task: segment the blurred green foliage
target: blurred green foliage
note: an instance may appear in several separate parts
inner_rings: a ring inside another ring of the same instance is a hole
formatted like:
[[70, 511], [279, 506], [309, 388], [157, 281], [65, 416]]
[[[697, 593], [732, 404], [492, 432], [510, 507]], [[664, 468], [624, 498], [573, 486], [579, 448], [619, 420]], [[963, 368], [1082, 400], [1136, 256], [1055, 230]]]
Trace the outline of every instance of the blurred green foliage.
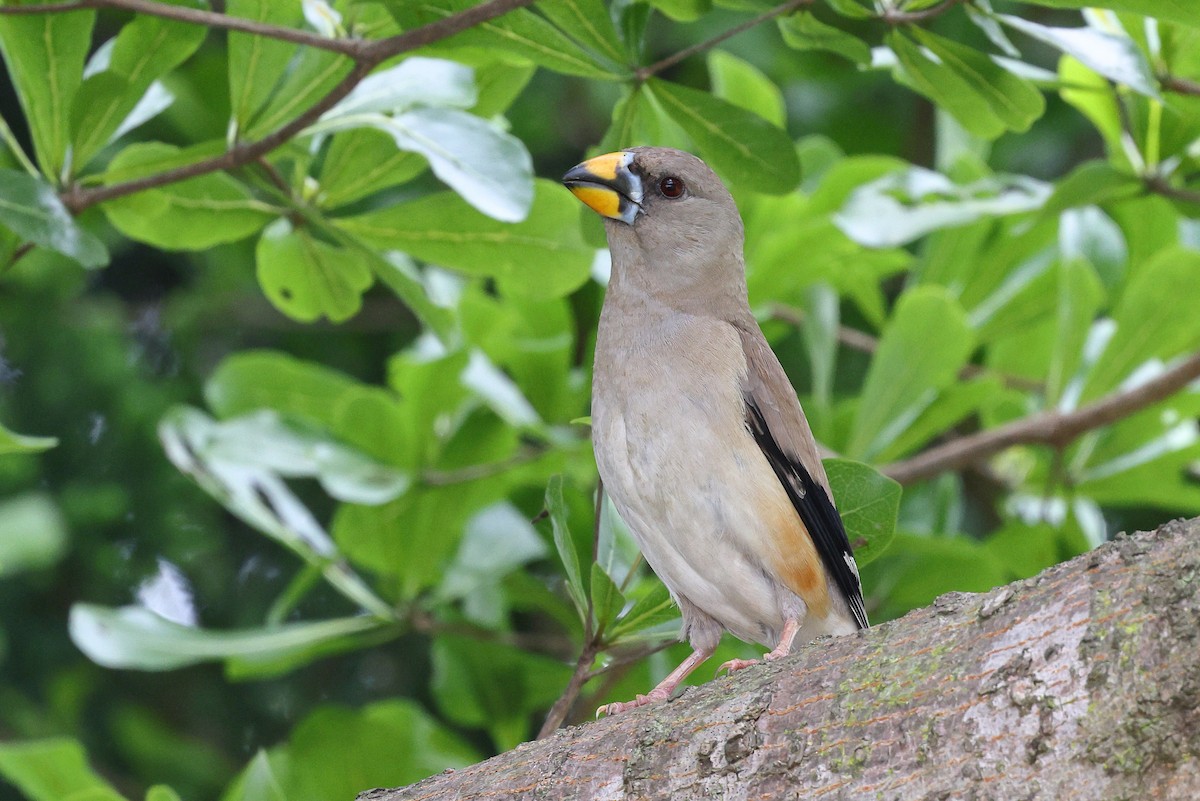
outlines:
[[[0, 15], [0, 46], [8, 79], [0, 105], [0, 798], [334, 799], [470, 763], [531, 738], [576, 669], [597, 671], [563, 715], [579, 721], [600, 703], [641, 692], [680, 658], [675, 609], [610, 507], [598, 520], [586, 423], [591, 352], [606, 272], [601, 228], [554, 179], [587, 154], [641, 143], [696, 150], [730, 183], [746, 222], [750, 300], [798, 390], [819, 441], [841, 456], [827, 466], [860, 563], [872, 621], [884, 622], [951, 590], [977, 591], [1033, 574], [1127, 529], [1200, 512], [1200, 391], [1156, 394], [1062, 440], [1014, 437], [1005, 447], [895, 483], [913, 456], [935, 445], [1049, 415], [1067, 416], [1188, 366], [1200, 339], [1200, 16], [1173, 0], [993, 2], [805, 1], [722, 42], [712, 39], [770, 8], [759, 0], [544, 0], [387, 62], [311, 125], [262, 158], [133, 192], [126, 186], [260, 139], [312, 107], [350, 72], [352, 60], [325, 49], [120, 10]], [[227, 13], [326, 37], [381, 39], [475, 5], [471, 1], [226, 0]], [[755, 652], [728, 640], [714, 662]]]

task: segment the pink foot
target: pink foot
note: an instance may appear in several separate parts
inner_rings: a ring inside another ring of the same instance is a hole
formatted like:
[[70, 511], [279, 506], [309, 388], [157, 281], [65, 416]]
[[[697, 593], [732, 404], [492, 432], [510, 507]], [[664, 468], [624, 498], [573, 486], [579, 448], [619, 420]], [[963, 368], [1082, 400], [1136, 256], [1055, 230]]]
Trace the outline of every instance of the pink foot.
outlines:
[[597, 719], [600, 715], [611, 716], [625, 712], [660, 701], [666, 701], [671, 693], [665, 689], [657, 688], [646, 694], [638, 694], [634, 700], [626, 702], [615, 702], [601, 706], [596, 711]]
[[718, 675], [724, 672], [732, 673], [752, 666], [758, 664], [761, 660], [753, 659], [732, 659], [722, 664], [717, 671]]

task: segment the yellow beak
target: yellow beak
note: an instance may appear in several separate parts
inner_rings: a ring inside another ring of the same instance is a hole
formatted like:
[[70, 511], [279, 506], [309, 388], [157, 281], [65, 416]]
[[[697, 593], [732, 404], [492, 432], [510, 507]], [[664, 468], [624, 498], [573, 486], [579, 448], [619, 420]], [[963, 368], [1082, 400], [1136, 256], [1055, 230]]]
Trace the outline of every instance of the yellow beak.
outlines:
[[632, 224], [641, 210], [641, 203], [643, 195], [641, 178], [630, 167], [634, 157], [634, 153], [619, 151], [592, 158], [574, 167], [564, 175], [562, 181], [567, 188], [586, 205], [604, 217]]

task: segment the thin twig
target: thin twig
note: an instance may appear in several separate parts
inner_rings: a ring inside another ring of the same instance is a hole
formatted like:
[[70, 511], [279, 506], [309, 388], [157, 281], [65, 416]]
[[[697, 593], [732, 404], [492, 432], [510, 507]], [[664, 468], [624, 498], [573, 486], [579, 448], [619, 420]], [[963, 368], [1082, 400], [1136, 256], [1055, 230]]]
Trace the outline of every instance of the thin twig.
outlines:
[[[1041, 391], [1045, 388], [1042, 383], [1021, 377], [1007, 374], [973, 364], [968, 364], [961, 368], [958, 374], [960, 378], [967, 379], [990, 376], [997, 376], [1007, 387], [1029, 391]], [[874, 353], [878, 348], [879, 340], [871, 335], [854, 328], [839, 326], [836, 334], [837, 340], [848, 347], [866, 353]], [[795, 327], [803, 327], [806, 316], [803, 310], [782, 304], [774, 304], [769, 307], [768, 316], [772, 319], [787, 323]]]
[[661, 642], [624, 653], [607, 664], [588, 673], [586, 677], [588, 681], [608, 673], [623, 666], [633, 664], [679, 643], [680, 639], [676, 636], [670, 636]]
[[573, 649], [569, 637], [525, 632], [499, 631], [465, 622], [448, 622], [439, 620], [426, 611], [413, 609], [408, 615], [408, 620], [413, 630], [428, 635], [447, 634], [465, 637], [483, 642], [496, 643], [524, 650], [547, 655], [557, 659], [568, 658]]
[[1045, 413], [1021, 419], [1012, 423], [946, 442], [909, 459], [884, 466], [881, 471], [903, 485], [911, 484], [949, 470], [954, 470], [985, 459], [1014, 445], [1030, 443], [1046, 444], [1062, 449], [1084, 433], [1124, 418], [1179, 391], [1200, 376], [1200, 351], [1190, 356], [1154, 378], [1128, 391], [1115, 393], [1070, 413]]
[[1178, 76], [1170, 75], [1161, 75], [1159, 78], [1161, 87], [1165, 90], [1186, 95], [1200, 96], [1200, 82]]
[[579, 657], [567, 686], [551, 708], [536, 738], [543, 739], [557, 730], [562, 724], [579, 695], [581, 689], [588, 679], [590, 666], [594, 660], [599, 648], [597, 643], [589, 641], [584, 647]]
[[1200, 191], [1186, 189], [1173, 186], [1165, 179], [1157, 174], [1143, 178], [1143, 183], [1149, 191], [1169, 199], [1175, 200], [1192, 204], [1200, 205]]
[[77, 2], [11, 6], [0, 6], [0, 15], [22, 15], [63, 13], [74, 10], [97, 9], [121, 10], [214, 28], [237, 31], [331, 51], [354, 57], [362, 50], [365, 40], [328, 37], [300, 29], [263, 23], [248, 19], [202, 9], [173, 5], [153, 0], [78, 0]]
[[427, 470], [421, 473], [420, 480], [425, 484], [431, 486], [443, 486], [467, 482], [497, 475], [518, 466], [529, 462], [545, 454], [545, 447], [528, 447], [505, 459], [497, 462], [471, 465], [453, 470]]
[[283, 199], [290, 200], [293, 198], [293, 191], [291, 186], [277, 169], [265, 157], [261, 157], [255, 161], [256, 166], [260, 168], [274, 188], [278, 190]]
[[704, 41], [685, 48], [650, 65], [638, 68], [634, 73], [635, 79], [641, 82], [693, 55], [703, 52], [732, 37], [778, 16], [813, 4], [816, 0], [790, 0], [757, 16]]

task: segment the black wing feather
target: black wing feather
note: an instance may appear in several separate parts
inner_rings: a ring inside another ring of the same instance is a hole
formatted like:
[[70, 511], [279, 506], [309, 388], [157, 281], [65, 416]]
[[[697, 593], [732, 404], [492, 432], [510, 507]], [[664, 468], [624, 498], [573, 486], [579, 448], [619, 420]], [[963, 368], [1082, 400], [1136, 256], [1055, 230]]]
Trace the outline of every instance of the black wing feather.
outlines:
[[750, 398], [746, 398], [747, 412], [746, 418], [747, 426], [785, 489], [814, 542], [825, 568], [832, 576], [848, 602], [851, 613], [860, 628], [868, 628], [868, 623], [860, 581], [845, 557], [853, 558], [851, 547], [840, 516], [823, 486], [815, 482], [805, 467], [798, 461], [787, 456], [772, 435], [760, 410]]

